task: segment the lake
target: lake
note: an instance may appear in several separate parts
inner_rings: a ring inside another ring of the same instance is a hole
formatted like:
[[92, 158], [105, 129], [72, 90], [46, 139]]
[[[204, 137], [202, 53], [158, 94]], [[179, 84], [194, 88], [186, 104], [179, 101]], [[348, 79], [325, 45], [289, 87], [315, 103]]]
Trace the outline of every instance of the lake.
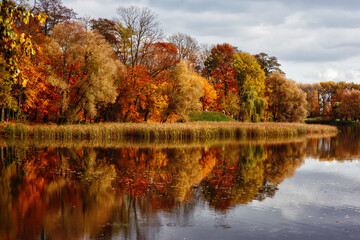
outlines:
[[360, 128], [343, 127], [337, 136], [277, 140], [229, 141], [202, 143], [147, 144], [143, 143], [106, 143], [102, 144], [47, 142], [0, 142], [0, 239], [176, 239], [356, 239], [360, 237]]

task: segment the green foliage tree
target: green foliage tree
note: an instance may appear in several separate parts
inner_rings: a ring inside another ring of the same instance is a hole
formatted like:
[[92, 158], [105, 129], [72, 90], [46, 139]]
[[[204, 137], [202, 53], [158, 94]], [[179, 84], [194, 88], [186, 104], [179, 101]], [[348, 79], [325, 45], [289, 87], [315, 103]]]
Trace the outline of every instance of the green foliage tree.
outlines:
[[239, 114], [242, 110], [240, 102], [240, 98], [239, 98], [238, 94], [231, 92], [221, 100], [221, 105], [224, 110], [228, 115], [234, 117], [232, 118], [237, 118]]
[[307, 107], [306, 94], [300, 89], [297, 86], [293, 81], [289, 80], [283, 75], [279, 73], [275, 72], [275, 73], [270, 74], [266, 80], [268, 89], [267, 90], [269, 109], [272, 115], [273, 121], [288, 122], [301, 122], [307, 115]]
[[250, 87], [250, 89], [249, 90], [245, 92], [246, 97], [246, 101], [242, 102], [242, 106], [245, 111], [247, 119], [253, 122], [258, 122], [264, 115], [266, 109], [268, 105], [266, 100], [264, 99], [266, 98], [260, 98], [256, 92], [254, 87]]
[[161, 122], [166, 122], [169, 115], [174, 113], [177, 114], [186, 114], [190, 111], [195, 110], [199, 110], [203, 107], [199, 99], [204, 95], [203, 88], [203, 82], [198, 78], [196, 73], [192, 70], [190, 68], [187, 62], [183, 61], [175, 66], [172, 70], [170, 76], [169, 81], [166, 88], [166, 95], [168, 98], [168, 103], [163, 115]]
[[251, 121], [255, 122], [259, 120], [263, 115], [266, 109], [267, 105], [266, 101], [264, 97], [265, 87], [265, 74], [261, 67], [258, 63], [255, 57], [247, 53], [235, 53], [233, 57], [234, 61], [234, 67], [236, 74], [236, 79], [239, 91], [239, 95], [242, 107], [246, 116], [242, 116], [242, 118], [246, 118]]

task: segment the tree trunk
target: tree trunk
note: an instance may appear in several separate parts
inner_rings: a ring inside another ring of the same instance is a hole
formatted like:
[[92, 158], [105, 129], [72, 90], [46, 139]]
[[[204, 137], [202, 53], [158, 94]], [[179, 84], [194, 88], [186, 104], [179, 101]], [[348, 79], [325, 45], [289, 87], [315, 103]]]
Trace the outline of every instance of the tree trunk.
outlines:
[[3, 104], [2, 106], [1, 109], [1, 122], [4, 122], [5, 109]]
[[34, 116], [33, 121], [36, 122], [38, 113], [38, 111], [36, 109]]
[[161, 122], [162, 123], [166, 123], [167, 120], [170, 114], [168, 113], [167, 113], [162, 117]]
[[4, 163], [4, 147], [0, 147], [0, 156], [2, 165], [4, 165], [5, 161]]
[[6, 122], [8, 122], [9, 118], [9, 114], [10, 110], [8, 109], [6, 109], [6, 113], [5, 114], [6, 118]]
[[144, 120], [146, 123], [148, 120], [149, 112], [151, 111], [147, 110], [146, 109]]
[[45, 114], [43, 118], [43, 122], [46, 123], [48, 122], [48, 114]]

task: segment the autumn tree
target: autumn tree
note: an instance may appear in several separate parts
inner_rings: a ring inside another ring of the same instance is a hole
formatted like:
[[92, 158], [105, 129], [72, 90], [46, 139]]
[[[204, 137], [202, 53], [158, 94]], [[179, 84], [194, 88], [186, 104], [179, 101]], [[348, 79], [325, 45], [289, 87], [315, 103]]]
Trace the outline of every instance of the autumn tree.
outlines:
[[177, 53], [177, 50], [173, 44], [169, 43], [158, 42], [150, 45], [149, 48], [148, 53], [144, 58], [143, 65], [137, 65], [129, 69], [126, 78], [118, 84], [118, 95], [115, 102], [108, 110], [108, 115], [111, 120], [127, 121], [136, 120], [142, 116], [144, 117], [144, 121], [148, 120], [150, 113], [158, 113], [160, 112], [159, 108], [163, 107], [164, 103], [164, 99], [161, 93], [162, 86], [167, 81], [170, 69], [174, 67], [178, 62], [176, 57]]
[[97, 104], [113, 102], [117, 96], [115, 85], [115, 81], [122, 68], [121, 64], [114, 58], [114, 52], [108, 43], [97, 33], [90, 31], [86, 31], [80, 24], [71, 22], [64, 22], [55, 26], [52, 32], [52, 41], [48, 46], [48, 53], [51, 57], [49, 82], [56, 88], [61, 97], [59, 122], [74, 121], [79, 113], [82, 111], [85, 117], [94, 118], [97, 114]]
[[0, 2], [0, 55], [2, 71], [8, 72], [10, 75], [4, 74], [2, 80], [3, 96], [3, 102], [0, 103], [2, 107], [2, 116], [4, 116], [5, 108], [8, 108], [8, 115], [10, 111], [20, 113], [20, 107], [21, 103], [20, 99], [23, 86], [23, 82], [19, 76], [20, 72], [20, 68], [19, 65], [22, 59], [26, 56], [34, 55], [36, 52], [36, 48], [34, 48], [30, 35], [20, 31], [19, 26], [28, 25], [31, 20], [41, 25], [45, 20], [45, 17], [41, 14], [34, 14], [24, 5], [18, 5], [13, 1], [4, 0]]
[[320, 105], [318, 93], [320, 86], [318, 83], [314, 83], [312, 84], [298, 84], [298, 87], [303, 91], [306, 93], [306, 98], [308, 105], [308, 113], [310, 117], [319, 117], [320, 115]]
[[37, 15], [33, 15], [27, 8], [26, 6], [17, 6], [14, 1], [4, 0], [0, 2], [0, 46], [1, 44], [0, 52], [7, 65], [6, 67], [12, 76], [12, 78], [16, 78], [20, 71], [17, 66], [21, 58], [24, 54], [28, 55], [35, 54], [35, 49], [32, 48], [31, 38], [23, 33], [18, 32], [15, 25], [21, 23], [28, 24], [31, 16], [36, 17], [37, 21], [43, 22], [45, 19], [41, 14]]
[[146, 8], [141, 8], [134, 6], [128, 7], [120, 7], [116, 10], [119, 16], [119, 21], [122, 25], [124, 27], [131, 30], [133, 34], [129, 37], [129, 47], [128, 52], [129, 56], [126, 58], [124, 63], [128, 66], [133, 67], [137, 65], [142, 65], [145, 57], [148, 53], [150, 46], [154, 43], [162, 40], [163, 34], [161, 29], [160, 24], [157, 19], [157, 15], [150, 10]]
[[197, 75], [197, 77], [203, 84], [203, 89], [204, 93], [202, 97], [200, 98], [203, 108], [203, 110], [214, 110], [216, 107], [217, 93], [213, 86], [208, 80], [204, 78], [199, 75]]
[[123, 26], [120, 20], [112, 20], [100, 18], [98, 19], [94, 19], [90, 20], [90, 26], [93, 31], [96, 31], [100, 34], [110, 43], [114, 50], [118, 59], [126, 65], [130, 66], [130, 61], [132, 45], [131, 39], [135, 33], [132, 29]]
[[360, 91], [358, 90], [352, 90], [345, 94], [344, 95], [342, 101], [338, 110], [337, 111], [342, 118], [348, 120], [348, 119], [353, 120], [359, 120], [360, 118]]
[[34, 12], [40, 13], [44, 13], [48, 16], [46, 21], [43, 27], [43, 31], [47, 36], [57, 23], [68, 21], [75, 19], [77, 15], [72, 9], [65, 6], [63, 4], [62, 0], [37, 0], [39, 1], [35, 1], [35, 5]]
[[225, 43], [223, 44], [219, 44], [212, 48], [210, 53], [204, 63], [203, 75], [213, 84], [218, 93], [219, 101], [224, 97], [230, 92], [237, 92], [236, 75], [235, 69], [233, 67], [233, 62], [234, 48], [229, 44]]
[[235, 53], [233, 59], [234, 57], [234, 68], [236, 75], [236, 80], [239, 91], [239, 94], [242, 100], [242, 101], [246, 100], [245, 92], [251, 89], [249, 88], [252, 87], [259, 97], [261, 97], [264, 95], [265, 87], [265, 76], [264, 72], [261, 67], [257, 62], [256, 58], [248, 53]]
[[169, 115], [172, 114], [185, 114], [192, 110], [198, 110], [202, 107], [200, 99], [203, 95], [203, 82], [199, 80], [196, 74], [189, 66], [187, 62], [183, 61], [176, 65], [171, 71], [170, 77], [166, 87], [166, 95], [168, 99], [168, 104], [165, 110], [161, 121], [166, 122]]
[[279, 60], [274, 56], [269, 56], [268, 54], [264, 53], [258, 53], [260, 54], [256, 54], [255, 57], [257, 60], [257, 61], [261, 67], [264, 71], [266, 76], [274, 72], [278, 72], [284, 74], [284, 73], [280, 68], [281, 64], [277, 61]]
[[340, 106], [344, 96], [347, 93], [351, 90], [352, 90], [351, 86], [352, 85], [345, 82], [337, 82], [335, 86], [335, 90], [332, 96], [330, 101], [331, 107], [331, 112], [330, 116], [334, 118], [336, 118], [338, 117], [337, 113], [339, 112], [337, 111]]
[[268, 97], [269, 109], [272, 115], [273, 121], [288, 122], [301, 122], [307, 115], [307, 110], [306, 94], [300, 89], [296, 86], [295, 82], [289, 80], [283, 75], [279, 73], [275, 72], [275, 73], [270, 74], [266, 80], [266, 84], [268, 87]]
[[238, 118], [238, 117], [240, 114], [240, 112], [243, 112], [241, 106], [240, 98], [238, 94], [236, 93], [231, 92], [223, 98], [221, 100], [221, 105], [226, 114], [233, 117], [234, 118]]
[[177, 58], [177, 52], [178, 54], [176, 47], [171, 43], [159, 42], [155, 42], [157, 43], [150, 44], [148, 48], [148, 54], [144, 57], [143, 64], [145, 66], [146, 66], [149, 72], [149, 75], [153, 77], [157, 77], [160, 73], [169, 69], [170, 69], [176, 65], [179, 61]]
[[9, 72], [7, 71], [6, 66], [7, 68], [6, 63], [4, 59], [3, 59], [0, 54], [0, 94], [1, 114], [1, 122], [4, 122], [5, 114], [5, 110], [7, 109], [11, 109], [15, 110], [17, 106], [16, 100], [13, 95], [12, 92], [12, 86], [13, 84], [11, 80], [11, 76]]
[[331, 113], [332, 106], [331, 105], [331, 101], [332, 97], [336, 92], [335, 83], [331, 81], [329, 82], [320, 82], [320, 86], [318, 92], [318, 96], [321, 109], [321, 115], [322, 117], [329, 116]]
[[239, 92], [238, 92], [242, 108], [245, 110], [246, 116], [241, 116], [251, 121], [258, 121], [263, 114], [267, 106], [266, 101], [264, 98], [265, 86], [265, 75], [259, 64], [257, 62], [255, 57], [247, 53], [237, 53], [233, 55], [234, 61], [233, 65], [236, 75], [236, 79], [237, 85]]
[[151, 86], [151, 79], [145, 66], [135, 66], [127, 71], [126, 77], [122, 79], [118, 83], [118, 93], [115, 102], [109, 106], [107, 113], [107, 119], [114, 121], [128, 122], [136, 119], [139, 115], [139, 107], [142, 100], [143, 102], [145, 97], [144, 93], [146, 88]]

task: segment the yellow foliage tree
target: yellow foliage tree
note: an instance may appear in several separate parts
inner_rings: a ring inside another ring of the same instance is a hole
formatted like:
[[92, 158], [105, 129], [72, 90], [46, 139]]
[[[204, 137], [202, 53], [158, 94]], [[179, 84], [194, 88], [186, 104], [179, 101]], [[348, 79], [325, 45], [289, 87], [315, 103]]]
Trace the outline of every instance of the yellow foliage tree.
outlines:
[[192, 110], [197, 110], [201, 109], [202, 105], [200, 99], [204, 95], [203, 88], [203, 82], [195, 75], [193, 70], [189, 68], [188, 62], [182, 61], [173, 68], [171, 72], [170, 77], [165, 90], [168, 100], [168, 104], [164, 112], [161, 122], [166, 122], [169, 115], [174, 113], [177, 114], [185, 114]]
[[263, 97], [265, 89], [265, 74], [261, 67], [258, 63], [256, 58], [248, 53], [237, 53], [233, 55], [234, 61], [233, 65], [236, 72], [236, 78], [238, 87], [240, 92], [240, 96], [243, 101], [244, 96], [242, 95], [252, 87], [259, 97]]

